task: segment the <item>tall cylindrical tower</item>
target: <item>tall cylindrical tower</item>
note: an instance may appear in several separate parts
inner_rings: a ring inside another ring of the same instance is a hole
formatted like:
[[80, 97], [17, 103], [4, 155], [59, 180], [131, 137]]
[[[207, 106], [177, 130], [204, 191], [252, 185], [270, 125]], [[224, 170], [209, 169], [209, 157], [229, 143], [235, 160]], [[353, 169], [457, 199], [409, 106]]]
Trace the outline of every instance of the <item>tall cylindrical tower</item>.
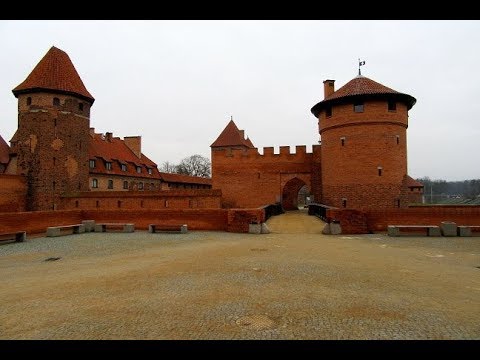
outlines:
[[11, 151], [16, 162], [17, 173], [26, 176], [28, 189], [27, 196], [27, 210], [55, 210], [61, 195], [71, 192], [88, 191], [88, 150], [89, 146], [90, 108], [95, 100], [85, 87], [69, 57], [65, 52], [53, 46], [36, 66], [25, 80], [12, 91], [18, 101], [18, 128], [11, 141]]
[[322, 181], [322, 203], [337, 207], [360, 208], [390, 208], [407, 206], [406, 197], [402, 195], [402, 183], [407, 173], [407, 149], [406, 130], [408, 126], [408, 110], [415, 104], [416, 99], [409, 95], [398, 92], [363, 76], [359, 75], [338, 90], [334, 91], [334, 80], [324, 80], [325, 99], [311, 108], [312, 113], [318, 118], [319, 132], [321, 137]]

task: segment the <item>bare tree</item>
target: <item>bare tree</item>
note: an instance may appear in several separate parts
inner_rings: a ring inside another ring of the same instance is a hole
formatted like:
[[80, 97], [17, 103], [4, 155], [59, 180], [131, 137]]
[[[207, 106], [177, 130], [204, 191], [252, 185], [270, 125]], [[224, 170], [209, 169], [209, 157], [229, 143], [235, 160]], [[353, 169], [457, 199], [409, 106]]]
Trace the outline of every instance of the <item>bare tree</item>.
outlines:
[[200, 155], [196, 154], [189, 157], [183, 159], [177, 167], [177, 173], [182, 174], [193, 176], [204, 177], [211, 177], [211, 163], [209, 159]]
[[159, 171], [165, 173], [176, 173], [177, 171], [177, 165], [174, 164], [168, 161], [166, 161], [162, 163], [163, 164], [159, 167]]

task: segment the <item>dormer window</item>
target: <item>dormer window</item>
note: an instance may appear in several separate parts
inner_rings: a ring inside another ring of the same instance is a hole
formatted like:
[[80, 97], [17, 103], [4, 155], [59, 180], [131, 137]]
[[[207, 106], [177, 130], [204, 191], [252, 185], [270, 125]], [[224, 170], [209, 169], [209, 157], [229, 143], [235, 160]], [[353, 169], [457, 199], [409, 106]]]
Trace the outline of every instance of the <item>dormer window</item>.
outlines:
[[142, 173], [142, 170], [141, 166], [137, 166], [136, 168], [136, 172], [138, 173]]
[[89, 165], [91, 169], [95, 168], [96, 166], [96, 161], [93, 159], [89, 161]]
[[107, 170], [111, 170], [112, 168], [112, 163], [110, 162], [105, 162], [106, 171]]
[[125, 172], [127, 171], [127, 165], [125, 164], [121, 164], [121, 170]]
[[152, 168], [148, 168], [148, 174], [152, 175], [152, 172], [153, 174]]

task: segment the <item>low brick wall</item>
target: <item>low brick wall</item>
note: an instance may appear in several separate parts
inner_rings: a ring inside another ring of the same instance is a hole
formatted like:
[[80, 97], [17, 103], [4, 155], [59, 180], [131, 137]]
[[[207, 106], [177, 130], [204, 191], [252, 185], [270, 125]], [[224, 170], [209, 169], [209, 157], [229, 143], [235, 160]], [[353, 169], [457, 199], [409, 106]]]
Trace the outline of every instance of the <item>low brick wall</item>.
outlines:
[[385, 209], [377, 210], [367, 209], [363, 210], [343, 209], [327, 209], [327, 217], [335, 220], [339, 220], [341, 225], [343, 234], [357, 234], [377, 232], [386, 232], [388, 225], [439, 225], [444, 221], [449, 221], [457, 223], [457, 225], [480, 225], [480, 205], [436, 205], [434, 206], [411, 206], [405, 209]]
[[25, 231], [30, 234], [35, 233], [45, 233], [47, 227], [51, 226], [75, 224], [81, 223], [83, 219], [81, 210], [67, 210], [65, 211], [38, 211], [26, 212], [4, 213], [0, 213], [0, 233], [18, 231]]
[[52, 226], [75, 224], [79, 223], [83, 220], [94, 220], [98, 222], [115, 222], [134, 223], [136, 229], [147, 230], [150, 223], [157, 223], [169, 225], [186, 224], [190, 230], [206, 230], [236, 232], [247, 233], [249, 223], [262, 223], [265, 218], [265, 212], [263, 208], [257, 209], [166, 209], [162, 210], [148, 209], [134, 210], [130, 209], [120, 210], [68, 210], [0, 213], [0, 232], [26, 231], [30, 234], [40, 234], [46, 232], [47, 227]]
[[227, 210], [217, 209], [180, 209], [178, 210], [83, 210], [82, 213], [84, 220], [90, 219], [99, 222], [122, 222], [135, 223], [135, 229], [148, 230], [148, 225], [153, 223], [170, 225], [183, 224], [187, 224], [189, 230], [212, 230], [227, 231]]

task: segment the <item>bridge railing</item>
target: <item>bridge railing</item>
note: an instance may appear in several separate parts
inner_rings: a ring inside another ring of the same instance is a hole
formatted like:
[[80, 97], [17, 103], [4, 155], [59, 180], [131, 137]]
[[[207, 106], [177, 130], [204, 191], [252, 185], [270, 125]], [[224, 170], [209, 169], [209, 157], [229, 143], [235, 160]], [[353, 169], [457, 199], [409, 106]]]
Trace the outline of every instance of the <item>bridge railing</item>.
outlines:
[[328, 209], [335, 208], [323, 204], [315, 203], [310, 203], [308, 206], [308, 215], [316, 216], [326, 222], [329, 222], [329, 219], [326, 214]]
[[263, 208], [265, 212], [265, 221], [266, 221], [272, 216], [274, 216], [285, 213], [280, 203], [275, 203], [277, 204], [271, 204], [263, 206]]

